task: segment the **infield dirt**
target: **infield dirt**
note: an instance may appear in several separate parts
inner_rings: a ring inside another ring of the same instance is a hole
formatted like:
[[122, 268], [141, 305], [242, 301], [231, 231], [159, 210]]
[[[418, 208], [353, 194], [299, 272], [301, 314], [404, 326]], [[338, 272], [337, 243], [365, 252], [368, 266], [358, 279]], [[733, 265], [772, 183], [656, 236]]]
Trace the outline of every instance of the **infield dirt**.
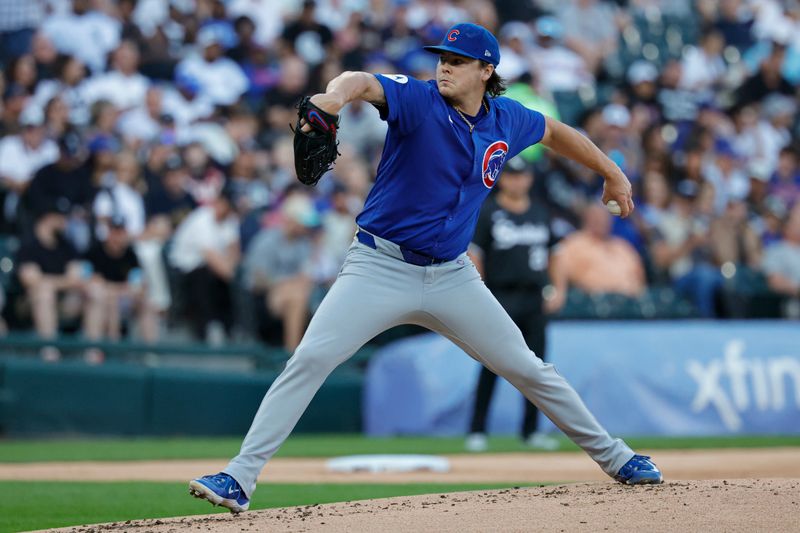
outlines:
[[[401, 474], [333, 474], [325, 471], [323, 459], [274, 459], [266, 470], [260, 490], [270, 490], [269, 482], [467, 482], [552, 482], [579, 481], [572, 484], [408, 497], [252, 511], [239, 515], [219, 514], [76, 527], [57, 530], [75, 533], [91, 533], [128, 531], [162, 533], [188, 531], [301, 532], [430, 532], [511, 532], [682, 531], [726, 532], [739, 531], [800, 532], [800, 448], [654, 451], [654, 458], [665, 473], [667, 483], [657, 486], [624, 487], [610, 480], [582, 453], [471, 455], [451, 455], [452, 471], [446, 474], [419, 473]], [[225, 461], [164, 461], [124, 463], [51, 463], [0, 465], [0, 479], [15, 479], [25, 471], [28, 479], [70, 479], [91, 480], [126, 479], [183, 480], [221, 468]]]

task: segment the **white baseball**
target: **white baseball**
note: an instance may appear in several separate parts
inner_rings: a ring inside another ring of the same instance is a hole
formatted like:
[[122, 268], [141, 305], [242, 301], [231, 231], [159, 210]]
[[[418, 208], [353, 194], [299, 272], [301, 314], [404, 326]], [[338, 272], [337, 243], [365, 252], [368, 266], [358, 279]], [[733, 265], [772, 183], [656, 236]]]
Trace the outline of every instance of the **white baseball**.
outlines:
[[612, 215], [617, 216], [621, 215], [622, 211], [621, 212], [621, 208], [618, 203], [614, 200], [611, 200], [606, 203], [606, 206], [608, 210]]

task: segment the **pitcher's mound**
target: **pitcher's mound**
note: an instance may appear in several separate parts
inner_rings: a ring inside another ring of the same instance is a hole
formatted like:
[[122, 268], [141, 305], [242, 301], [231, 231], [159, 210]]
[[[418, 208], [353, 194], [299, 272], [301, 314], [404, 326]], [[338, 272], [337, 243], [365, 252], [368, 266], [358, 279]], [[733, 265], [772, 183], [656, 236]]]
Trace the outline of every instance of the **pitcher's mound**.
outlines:
[[683, 481], [667, 482], [663, 485], [630, 487], [608, 482], [430, 495], [253, 511], [239, 515], [221, 514], [76, 527], [59, 530], [72, 532], [143, 531], [163, 533], [180, 531], [251, 532], [305, 531], [346, 532], [378, 531], [385, 532], [431, 531], [452, 532], [512, 531], [517, 532], [544, 531], [552, 532], [643, 531], [655, 532], [692, 531], [717, 532], [796, 531], [800, 514], [800, 480], [795, 479]]

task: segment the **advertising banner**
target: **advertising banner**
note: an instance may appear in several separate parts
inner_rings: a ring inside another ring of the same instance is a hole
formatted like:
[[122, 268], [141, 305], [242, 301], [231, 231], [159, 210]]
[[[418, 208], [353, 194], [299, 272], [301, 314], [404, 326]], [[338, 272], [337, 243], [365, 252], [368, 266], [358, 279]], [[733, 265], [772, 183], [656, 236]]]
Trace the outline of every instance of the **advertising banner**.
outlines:
[[[666, 435], [800, 434], [800, 324], [780, 321], [671, 321], [667, 322], [556, 322], [550, 326], [547, 358], [574, 387], [598, 420], [614, 435]], [[364, 430], [371, 435], [413, 434], [456, 435], [467, 433], [480, 366], [450, 342], [432, 333], [399, 341], [380, 350], [371, 360], [365, 385]], [[489, 433], [517, 433], [520, 428], [523, 406], [522, 396], [503, 379], [498, 382], [489, 414]], [[546, 431], [557, 431], [543, 416], [539, 426]]]

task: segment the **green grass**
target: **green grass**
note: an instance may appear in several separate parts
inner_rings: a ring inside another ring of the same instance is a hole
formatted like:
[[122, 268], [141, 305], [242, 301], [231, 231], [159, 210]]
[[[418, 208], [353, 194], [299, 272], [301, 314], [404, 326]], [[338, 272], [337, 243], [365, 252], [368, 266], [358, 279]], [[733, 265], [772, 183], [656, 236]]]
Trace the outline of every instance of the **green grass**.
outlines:
[[[189, 497], [184, 483], [118, 482], [32, 482], [0, 481], [0, 532], [25, 530], [93, 523], [209, 513], [213, 508]], [[237, 453], [242, 438], [181, 438], [0, 440], [0, 462], [104, 460], [191, 459], [228, 458]], [[408, 484], [402, 485], [268, 484], [257, 490], [252, 504], [255, 509], [406, 495], [508, 487], [510, 484]], [[463, 452], [463, 439], [413, 437], [372, 439], [357, 435], [300, 435], [289, 438], [278, 455], [286, 457], [320, 457], [367, 453], [410, 453], [451, 454]], [[660, 449], [755, 448], [782, 446], [800, 446], [800, 436], [745, 436], [739, 437], [683, 438], [627, 438], [627, 442], [637, 450]], [[527, 450], [515, 437], [491, 437], [490, 445], [491, 452], [514, 452]], [[578, 447], [562, 437], [561, 451], [577, 451]]]
[[[0, 462], [69, 461], [96, 460], [207, 459], [229, 458], [237, 454], [242, 438], [173, 438], [16, 440], [0, 441]], [[358, 435], [329, 435], [307, 436], [291, 436], [280, 450], [278, 457], [325, 457], [351, 454], [396, 453], [456, 454], [464, 452], [462, 438], [401, 437], [395, 438], [368, 438]], [[697, 449], [720, 448], [752, 448], [786, 446], [800, 446], [800, 436], [742, 436], [735, 437], [677, 438], [627, 438], [627, 442], [635, 449]], [[490, 452], [515, 452], [527, 450], [518, 439], [511, 437], [491, 437]], [[563, 437], [561, 451], [578, 451], [578, 447]]]
[[[225, 511], [211, 507], [208, 503], [190, 497], [185, 483], [116, 482], [112, 483], [77, 482], [14, 482], [0, 482], [0, 532], [20, 531], [85, 524], [200, 514]], [[251, 503], [251, 509], [258, 509], [434, 493], [503, 488], [514, 486], [510, 484], [405, 484], [401, 485], [339, 484], [270, 484], [260, 486]]]

